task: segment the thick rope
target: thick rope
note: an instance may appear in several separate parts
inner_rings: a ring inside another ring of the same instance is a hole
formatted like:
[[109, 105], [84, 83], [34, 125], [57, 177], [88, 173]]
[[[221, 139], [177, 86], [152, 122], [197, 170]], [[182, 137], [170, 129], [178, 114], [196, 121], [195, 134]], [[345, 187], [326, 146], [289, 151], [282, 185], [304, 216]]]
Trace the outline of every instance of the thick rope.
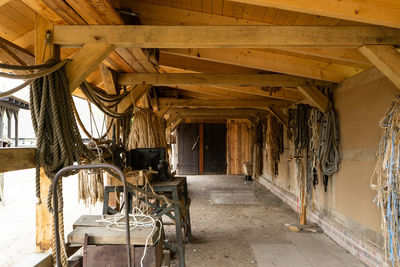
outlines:
[[78, 123], [78, 124], [82, 130], [89, 139], [97, 142], [105, 138], [110, 131], [112, 127], [114, 120], [114, 118], [113, 117], [106, 129], [106, 131], [102, 136], [98, 138], [94, 138], [89, 132], [84, 125], [82, 121], [74, 103], [73, 101], [72, 103], [72, 108], [76, 119]]
[[[57, 171], [66, 166], [72, 165], [83, 157], [89, 159], [94, 158], [94, 154], [84, 146], [72, 110], [73, 103], [72, 96], [69, 89], [69, 85], [65, 76], [64, 69], [61, 68], [45, 76], [36, 79], [31, 86], [30, 95], [30, 102], [32, 122], [37, 140], [37, 144], [35, 156], [36, 168], [36, 195], [40, 204], [40, 167], [43, 167], [46, 175], [49, 179], [53, 180]], [[59, 204], [60, 240], [64, 241], [62, 185], [52, 183], [50, 187], [47, 202], [47, 207], [51, 213], [53, 209], [52, 202], [52, 187], [57, 186], [57, 195]], [[67, 264], [67, 257], [63, 241], [61, 252], [63, 266]], [[53, 253], [55, 251], [53, 246]]]
[[102, 100], [97, 97], [90, 85], [86, 82], [84, 82], [81, 86], [82, 91], [88, 99], [98, 107], [102, 112], [111, 117], [116, 118], [121, 118], [127, 116], [131, 114], [133, 110], [133, 106], [132, 106], [125, 111], [121, 113], [115, 112], [109, 108], [113, 106], [105, 106], [102, 102]]
[[322, 119], [320, 135], [319, 136], [319, 146], [318, 159], [320, 163], [321, 172], [323, 173], [323, 181], [326, 193], [327, 189], [328, 183], [329, 178], [339, 170], [340, 159], [339, 150], [339, 130], [338, 117], [336, 113], [333, 108], [325, 113]]
[[[27, 74], [15, 74], [0, 72], [0, 77], [11, 79], [28, 80], [39, 78], [40, 78], [60, 69], [70, 61], [72, 61], [70, 59], [66, 59], [57, 63], [50, 67], [38, 72]], [[43, 64], [45, 65], [38, 65], [41, 66], [47, 66], [47, 64]]]

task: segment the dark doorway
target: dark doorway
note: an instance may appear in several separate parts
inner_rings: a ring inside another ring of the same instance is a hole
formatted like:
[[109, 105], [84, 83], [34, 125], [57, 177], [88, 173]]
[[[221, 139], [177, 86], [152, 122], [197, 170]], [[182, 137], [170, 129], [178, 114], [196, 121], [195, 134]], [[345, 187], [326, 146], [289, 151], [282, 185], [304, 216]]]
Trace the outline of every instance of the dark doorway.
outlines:
[[178, 145], [178, 162], [177, 167], [180, 174], [199, 174], [199, 128], [198, 124], [192, 123], [184, 123], [179, 126], [177, 131]]
[[226, 174], [226, 169], [227, 165], [226, 160], [226, 133], [227, 129], [225, 124], [205, 124], [204, 127], [204, 174]]
[[179, 126], [177, 136], [178, 142], [178, 163], [177, 165], [179, 174], [226, 174], [227, 165], [226, 160], [226, 135], [227, 129], [225, 124], [210, 124], [184, 123]]

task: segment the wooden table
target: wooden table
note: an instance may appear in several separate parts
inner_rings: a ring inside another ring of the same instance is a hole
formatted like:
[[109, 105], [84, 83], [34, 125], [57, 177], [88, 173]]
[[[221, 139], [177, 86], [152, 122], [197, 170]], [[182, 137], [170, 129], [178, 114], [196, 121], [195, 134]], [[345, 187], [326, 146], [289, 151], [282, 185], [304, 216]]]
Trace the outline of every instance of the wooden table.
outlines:
[[[188, 195], [187, 182], [186, 177], [179, 177], [174, 177], [173, 181], [161, 182], [155, 182], [151, 184], [156, 194], [171, 195], [172, 200], [174, 200], [174, 204], [168, 207], [166, 203], [161, 205], [158, 201], [154, 202], [145, 202], [155, 210], [151, 213], [159, 217], [168, 216], [175, 221], [177, 244], [176, 247], [169, 243], [164, 244], [172, 250], [177, 252], [179, 256], [179, 267], [185, 267], [184, 252], [184, 242], [182, 232], [182, 226], [185, 231], [185, 236], [190, 243], [191, 241], [191, 236], [190, 213], [189, 209], [190, 201]], [[122, 186], [106, 186], [105, 189], [103, 207], [103, 214], [113, 213], [114, 211], [108, 206], [109, 192], [122, 192], [123, 190]], [[181, 205], [179, 205], [181, 199], [184, 200], [185, 215], [183, 219], [183, 225], [180, 209]], [[132, 197], [135, 196], [134, 192], [130, 191], [128, 205], [130, 205], [130, 209], [132, 209]]]

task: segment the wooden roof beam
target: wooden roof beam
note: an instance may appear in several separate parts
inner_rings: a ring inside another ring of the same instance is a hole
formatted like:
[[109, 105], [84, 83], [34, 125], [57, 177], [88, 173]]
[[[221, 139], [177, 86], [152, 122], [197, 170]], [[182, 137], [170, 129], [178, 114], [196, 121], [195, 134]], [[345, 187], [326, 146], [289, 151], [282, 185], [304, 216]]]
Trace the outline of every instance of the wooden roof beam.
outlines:
[[54, 40], [55, 44], [67, 46], [79, 46], [92, 43], [98, 44], [103, 43], [113, 44], [117, 47], [158, 48], [264, 48], [299, 47], [351, 47], [356, 48], [365, 44], [400, 44], [400, 30], [374, 26], [144, 26], [122, 25], [55, 25], [55, 33]]
[[114, 49], [113, 45], [107, 44], [90, 44], [84, 46], [72, 57], [72, 61], [66, 64], [65, 69], [66, 76], [69, 82], [71, 92], [75, 91], [76, 88], [79, 87], [89, 74], [93, 72], [99, 65]]
[[159, 98], [158, 102], [160, 106], [169, 106], [175, 108], [193, 107], [196, 108], [225, 108], [229, 109], [238, 108], [257, 108], [264, 109], [270, 106], [279, 106], [277, 107], [287, 106], [292, 103], [288, 101], [278, 100], [208, 100], [206, 101], [194, 99], [177, 99]]
[[312, 59], [290, 55], [254, 49], [244, 49], [240, 48], [224, 49], [165, 49], [164, 52], [172, 54], [222, 63], [230, 64], [245, 67], [288, 74], [291, 75], [332, 82], [340, 82], [344, 79], [355, 75], [367, 69], [350, 65], [334, 63], [328, 61], [324, 61], [320, 59]]
[[109, 68], [104, 64], [101, 64], [99, 68], [103, 80], [104, 86], [106, 93], [111, 94], [116, 94], [120, 93], [118, 91], [117, 76], [118, 74], [114, 71]]
[[368, 45], [366, 46], [361, 46], [360, 50], [382, 73], [400, 90], [400, 53], [393, 46], [389, 45]]
[[173, 108], [168, 111], [168, 113], [176, 113], [180, 115], [191, 116], [217, 116], [226, 117], [240, 115], [250, 116], [251, 115], [256, 115], [262, 113], [264, 113], [260, 110], [256, 109], [246, 109], [242, 108], [238, 109], [231, 109], [217, 108], [213, 109], [201, 108], [197, 109], [183, 108]]
[[[210, 25], [270, 25], [270, 24], [258, 21], [251, 20], [251, 18], [245, 19], [239, 19], [234, 17], [205, 13], [196, 11], [170, 7], [135, 1], [121, 1], [121, 7], [127, 7], [137, 14], [140, 14], [140, 20], [145, 25]], [[356, 63], [357, 64], [365, 64], [369, 65], [370, 63], [365, 57], [355, 49], [337, 48], [279, 48], [288, 51], [310, 56], [316, 56], [340, 61]], [[160, 54], [160, 66], [162, 58]], [[179, 60], [177, 64], [182, 64]], [[172, 67], [176, 65], [168, 65]], [[249, 6], [253, 8], [255, 6]]]
[[310, 101], [313, 106], [317, 107], [320, 111], [324, 113], [328, 110], [329, 106], [329, 100], [319, 89], [314, 86], [299, 86], [298, 88], [301, 93], [303, 93], [306, 98]]
[[233, 85], [244, 86], [259, 86], [282, 87], [294, 87], [302, 85], [331, 86], [333, 85], [332, 83], [287, 75], [279, 74], [234, 74], [230, 73], [225, 74], [221, 73], [172, 73], [152, 74], [148, 73], [144, 74], [134, 73], [127, 73], [119, 75], [118, 83], [122, 85], [147, 84], [167, 86], [174, 85], [190, 85], [207, 86], [220, 85], [225, 86]]

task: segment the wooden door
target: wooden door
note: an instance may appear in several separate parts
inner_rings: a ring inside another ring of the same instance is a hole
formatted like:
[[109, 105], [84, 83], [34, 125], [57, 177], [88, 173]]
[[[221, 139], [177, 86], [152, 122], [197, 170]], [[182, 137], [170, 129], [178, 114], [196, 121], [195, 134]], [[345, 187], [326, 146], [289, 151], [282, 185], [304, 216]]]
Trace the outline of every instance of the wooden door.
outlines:
[[227, 129], [225, 124], [204, 124], [204, 174], [226, 174], [226, 169], [227, 165], [226, 160], [226, 135]]
[[177, 132], [178, 152], [178, 165], [177, 163], [178, 174], [186, 174], [184, 175], [193, 174], [199, 174], [199, 129], [198, 124], [192, 123], [182, 123], [178, 128]]

